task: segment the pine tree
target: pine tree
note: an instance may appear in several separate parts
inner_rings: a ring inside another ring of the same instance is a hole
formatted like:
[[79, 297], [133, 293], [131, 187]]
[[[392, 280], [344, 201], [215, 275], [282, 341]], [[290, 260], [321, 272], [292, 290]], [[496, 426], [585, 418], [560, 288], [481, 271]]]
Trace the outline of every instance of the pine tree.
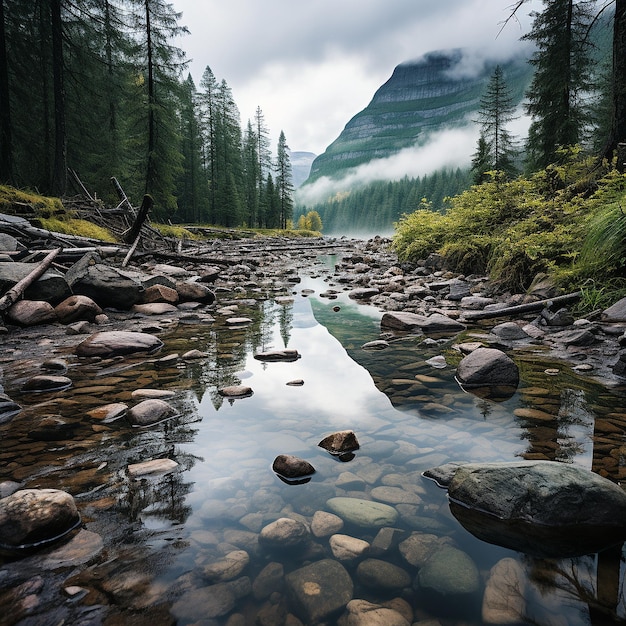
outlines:
[[245, 221], [249, 227], [256, 227], [260, 225], [259, 206], [259, 166], [257, 149], [258, 143], [256, 134], [250, 120], [248, 121], [243, 141], [243, 157], [244, 197], [244, 209]]
[[590, 2], [586, 0], [544, 0], [545, 10], [540, 13], [534, 13], [534, 20], [531, 32], [522, 38], [535, 42], [537, 49], [530, 62], [535, 68], [534, 78], [527, 93], [528, 102], [527, 109], [532, 118], [527, 144], [527, 159], [532, 170], [542, 168], [557, 160], [558, 148], [584, 143], [586, 126], [589, 120], [588, 104], [585, 100], [585, 94], [591, 90], [592, 80], [590, 47], [591, 43], [587, 35], [591, 21]]
[[276, 174], [276, 185], [279, 199], [280, 211], [280, 219], [279, 217], [280, 228], [287, 229], [287, 224], [293, 220], [293, 196], [294, 188], [292, 182], [292, 174], [289, 151], [284, 132], [281, 129], [277, 149]]
[[515, 109], [510, 91], [506, 84], [502, 68], [498, 65], [494, 69], [485, 93], [481, 99], [478, 119], [481, 129], [477, 150], [473, 158], [472, 165], [476, 182], [482, 182], [486, 171], [495, 170], [503, 172], [510, 177], [516, 173], [515, 162], [515, 151], [513, 145], [513, 137], [506, 128], [507, 124], [515, 119], [514, 113]]

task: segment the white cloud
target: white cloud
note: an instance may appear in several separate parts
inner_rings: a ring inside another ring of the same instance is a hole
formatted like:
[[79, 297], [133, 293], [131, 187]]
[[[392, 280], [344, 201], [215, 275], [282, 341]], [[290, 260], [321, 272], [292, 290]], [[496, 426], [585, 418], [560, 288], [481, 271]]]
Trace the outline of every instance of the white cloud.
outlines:
[[225, 79], [231, 88], [242, 115], [242, 125], [252, 116], [257, 106], [261, 107], [275, 143], [282, 129], [292, 150], [320, 153], [337, 137], [347, 122], [367, 104], [378, 87], [388, 79], [398, 64], [420, 57], [428, 51], [455, 48], [475, 48], [485, 55], [505, 56], [522, 45], [519, 39], [528, 29], [528, 12], [543, 6], [539, 0], [526, 3], [520, 12], [521, 26], [513, 21], [501, 32], [502, 23], [511, 12], [511, 0], [341, 0], [317, 0], [306, 2], [287, 0], [230, 0], [226, 2], [199, 2], [195, 0], [173, 0], [174, 9], [183, 12], [181, 23], [189, 27], [191, 34], [179, 42], [192, 60], [190, 69], [197, 85], [205, 67], [210, 66], [218, 80]]

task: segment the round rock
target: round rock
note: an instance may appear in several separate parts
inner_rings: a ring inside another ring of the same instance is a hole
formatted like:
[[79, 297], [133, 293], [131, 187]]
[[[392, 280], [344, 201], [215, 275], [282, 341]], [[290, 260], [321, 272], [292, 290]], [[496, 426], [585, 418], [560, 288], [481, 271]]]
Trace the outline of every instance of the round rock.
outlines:
[[131, 331], [102, 331], [94, 334], [82, 342], [76, 347], [75, 352], [77, 356], [92, 357], [92, 356], [107, 357], [119, 355], [126, 355], [140, 352], [151, 353], [155, 352], [163, 346], [163, 342], [157, 337], [151, 334]]

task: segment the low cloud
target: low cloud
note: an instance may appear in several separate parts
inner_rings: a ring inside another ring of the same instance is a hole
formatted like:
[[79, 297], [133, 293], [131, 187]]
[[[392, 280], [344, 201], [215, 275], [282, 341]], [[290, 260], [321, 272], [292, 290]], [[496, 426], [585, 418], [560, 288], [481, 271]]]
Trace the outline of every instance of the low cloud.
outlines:
[[311, 184], [297, 189], [296, 198], [298, 203], [309, 206], [322, 202], [338, 193], [348, 191], [378, 181], [392, 181], [399, 180], [406, 176], [415, 178], [424, 176], [445, 168], [467, 168], [477, 147], [478, 127], [472, 123], [460, 127], [433, 133], [425, 144], [407, 148], [387, 158], [374, 160], [350, 170], [339, 180], [323, 177]]

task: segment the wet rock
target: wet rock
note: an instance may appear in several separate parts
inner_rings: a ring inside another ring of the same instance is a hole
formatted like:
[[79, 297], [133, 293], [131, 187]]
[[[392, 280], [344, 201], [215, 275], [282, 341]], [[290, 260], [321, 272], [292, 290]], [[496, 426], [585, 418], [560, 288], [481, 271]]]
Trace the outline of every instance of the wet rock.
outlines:
[[385, 526], [393, 526], [397, 520], [398, 514], [396, 509], [383, 503], [355, 498], [345, 497], [334, 497], [327, 501], [328, 508], [346, 522], [351, 523], [364, 528], [379, 528]]
[[106, 357], [144, 352], [150, 354], [155, 352], [163, 346], [163, 342], [157, 337], [153, 335], [145, 333], [129, 331], [103, 331], [93, 334], [82, 342], [76, 347], [75, 352], [77, 356], [91, 357], [95, 356]]
[[252, 323], [253, 319], [246, 317], [230, 317], [226, 319], [226, 324], [229, 326], [240, 326]]
[[87, 414], [90, 418], [105, 423], [109, 423], [120, 419], [125, 416], [128, 410], [128, 406], [123, 403], [109, 403], [111, 404], [104, 405], [88, 411]]
[[210, 582], [223, 582], [235, 579], [242, 574], [249, 563], [250, 558], [247, 552], [243, 550], [236, 550], [228, 553], [221, 559], [210, 564], [204, 567], [202, 571], [203, 577]]
[[226, 615], [236, 607], [237, 595], [231, 583], [227, 582], [199, 588], [186, 592], [172, 607], [171, 612], [174, 617], [184, 623], [198, 622], [208, 620]]
[[329, 620], [343, 610], [353, 596], [353, 584], [349, 574], [339, 562], [329, 559], [324, 559], [293, 571], [285, 577], [288, 591], [299, 617], [307, 624], [315, 624]]
[[448, 282], [449, 292], [446, 299], [453, 301], [461, 301], [464, 297], [468, 297], [471, 292], [471, 284], [465, 280], [457, 279], [453, 279]]
[[377, 288], [363, 287], [365, 288], [358, 288], [351, 290], [348, 294], [348, 298], [356, 300], [366, 300], [371, 298], [379, 294], [380, 290]]
[[391, 504], [422, 504], [422, 499], [417, 494], [400, 487], [388, 486], [380, 486], [372, 488], [371, 495], [374, 499]]
[[156, 284], [145, 288], [142, 298], [142, 304], [157, 303], [163, 303], [176, 304], [179, 300], [179, 295], [175, 288], [169, 287], [165, 285]]
[[465, 325], [443, 314], [437, 313], [427, 316], [408, 312], [396, 311], [385, 312], [381, 320], [381, 328], [390, 328], [400, 330], [413, 330], [418, 329], [426, 333], [457, 333], [464, 329]]
[[159, 399], [148, 399], [141, 402], [129, 410], [127, 416], [128, 421], [134, 426], [144, 427], [153, 425], [159, 423], [176, 415], [176, 410], [168, 403]]
[[541, 312], [541, 318], [546, 325], [552, 327], [558, 327], [569, 326], [574, 323], [574, 317], [568, 309], [562, 308], [555, 312], [545, 309]]
[[148, 316], [155, 315], [164, 315], [177, 312], [179, 310], [173, 304], [161, 302], [155, 302], [157, 303], [137, 304], [132, 306], [131, 311], [139, 314]]
[[514, 322], [505, 322], [494, 327], [491, 332], [500, 338], [506, 341], [511, 341], [524, 339], [528, 339], [529, 335], [517, 324]]
[[218, 389], [219, 394], [225, 397], [230, 398], [244, 398], [249, 397], [253, 395], [253, 391], [250, 387], [243, 385], [238, 385], [234, 386], [230, 386]]
[[329, 435], [320, 441], [317, 445], [334, 455], [339, 455], [358, 450], [360, 447], [359, 443], [355, 434], [352, 430], [345, 430], [336, 432]]
[[73, 498], [69, 493], [54, 489], [26, 489], [17, 491], [11, 495], [0, 500], [0, 548], [7, 550], [15, 550], [42, 547], [65, 536], [77, 527], [80, 522], [80, 517]]
[[181, 357], [182, 359], [187, 361], [194, 360], [202, 359], [207, 357], [208, 353], [201, 351], [197, 349], [193, 349], [184, 353]]
[[360, 599], [354, 599], [347, 604], [346, 611], [341, 617], [338, 622], [338, 626], [411, 626], [411, 622], [405, 618], [402, 614], [394, 609]]
[[28, 438], [39, 441], [58, 441], [66, 439], [71, 436], [75, 425], [69, 422], [60, 416], [51, 415], [42, 417], [36, 427], [28, 431]]
[[282, 564], [277, 562], [270, 562], [263, 568], [254, 581], [252, 585], [252, 591], [255, 599], [260, 600], [267, 598], [272, 594], [278, 592], [282, 592], [284, 585], [284, 568]]
[[519, 371], [515, 362], [502, 351], [491, 348], [478, 348], [463, 358], [458, 366], [457, 376], [462, 386], [470, 388], [475, 387], [502, 385], [516, 387], [519, 382]]
[[333, 534], [329, 540], [329, 544], [334, 557], [340, 561], [351, 561], [361, 557], [368, 552], [370, 545], [367, 541], [343, 534]]
[[303, 386], [304, 384], [304, 380], [302, 379], [293, 379], [295, 380], [288, 381], [286, 384], [287, 386], [298, 387]]
[[22, 408], [19, 404], [13, 401], [10, 397], [3, 393], [0, 393], [0, 425], [8, 422], [20, 412]]
[[442, 355], [438, 355], [425, 361], [425, 363], [432, 367], [436, 369], [444, 369], [447, 365], [446, 358]]
[[623, 298], [618, 301], [603, 311], [601, 315], [601, 321], [609, 323], [626, 322], [626, 298]]
[[343, 528], [344, 524], [343, 520], [336, 515], [323, 511], [316, 511], [311, 522], [311, 530], [314, 536], [319, 538], [329, 536], [339, 532]]
[[480, 584], [480, 578], [478, 570], [472, 559], [464, 552], [452, 546], [445, 545], [433, 554], [419, 570], [417, 579], [421, 588], [445, 596], [452, 597], [462, 595], [471, 595], [478, 591]]
[[44, 375], [37, 375], [26, 381], [22, 387], [22, 391], [28, 392], [39, 393], [59, 391], [67, 389], [73, 384], [70, 378], [64, 376]]
[[5, 498], [19, 490], [21, 486], [19, 483], [12, 481], [2, 481], [0, 484], [0, 498]]
[[81, 529], [64, 544], [46, 553], [43, 559], [42, 566], [43, 569], [54, 569], [64, 567], [75, 567], [81, 564], [87, 563], [101, 552], [104, 546], [102, 537], [98, 534], [87, 530]]
[[170, 473], [178, 468], [178, 463], [168, 458], [162, 458], [128, 465], [127, 470], [130, 477], [135, 479], [149, 476], [160, 475]]
[[81, 320], [85, 320], [90, 322], [94, 322], [97, 316], [102, 314], [102, 310], [97, 303], [87, 296], [77, 295], [73, 295], [63, 301], [55, 307], [55, 312], [59, 321], [64, 324], [69, 324]]
[[438, 551], [445, 545], [450, 545], [453, 541], [448, 537], [440, 537], [434, 534], [419, 532], [413, 532], [410, 536], [400, 542], [398, 547], [401, 555], [406, 562], [412, 566], [420, 568]]
[[259, 543], [264, 546], [273, 549], [300, 547], [306, 544], [310, 541], [310, 532], [304, 523], [290, 518], [281, 518], [269, 524], [262, 529], [259, 535]]
[[598, 340], [592, 332], [586, 329], [581, 329], [577, 330], [566, 330], [549, 335], [551, 340], [558, 342], [567, 346], [590, 346], [598, 342]]
[[480, 310], [484, 309], [490, 305], [495, 305], [496, 301], [492, 298], [481, 296], [467, 296], [462, 298], [460, 302], [460, 308], [468, 310]]
[[361, 346], [362, 349], [367, 350], [381, 350], [385, 349], [389, 347], [389, 342], [385, 340], [375, 340], [366, 343]]
[[205, 284], [194, 281], [188, 281], [182, 282], [180, 281], [176, 283], [176, 291], [181, 302], [192, 302], [190, 301], [200, 302], [204, 304], [212, 304], [216, 298], [215, 293]]
[[356, 572], [357, 577], [360, 583], [369, 588], [380, 590], [388, 590], [398, 591], [411, 586], [411, 577], [407, 571], [392, 563], [378, 559], [368, 558], [361, 562], [358, 566]]
[[487, 624], [518, 624], [526, 621], [526, 593], [528, 585], [528, 578], [522, 566], [517, 560], [507, 557], [499, 561], [491, 568], [483, 596], [482, 611], [482, 621]]
[[591, 553], [623, 540], [626, 535], [626, 493], [615, 483], [580, 467], [562, 463], [546, 461], [520, 461], [507, 463], [468, 464], [458, 468], [448, 487], [451, 511], [464, 527], [482, 540], [543, 557], [568, 557]]
[[276, 362], [281, 361], [286, 362], [290, 362], [298, 360], [301, 357], [296, 349], [284, 349], [282, 350], [274, 350], [258, 353], [254, 355], [254, 359], [265, 362]]
[[42, 363], [41, 368], [45, 370], [50, 371], [57, 372], [63, 374], [67, 371], [68, 367], [67, 363], [64, 359], [56, 358], [51, 358], [53, 359], [48, 359]]
[[287, 478], [297, 478], [311, 475], [311, 474], [315, 473], [315, 468], [307, 461], [292, 455], [283, 454], [276, 457], [271, 468], [277, 473]]

